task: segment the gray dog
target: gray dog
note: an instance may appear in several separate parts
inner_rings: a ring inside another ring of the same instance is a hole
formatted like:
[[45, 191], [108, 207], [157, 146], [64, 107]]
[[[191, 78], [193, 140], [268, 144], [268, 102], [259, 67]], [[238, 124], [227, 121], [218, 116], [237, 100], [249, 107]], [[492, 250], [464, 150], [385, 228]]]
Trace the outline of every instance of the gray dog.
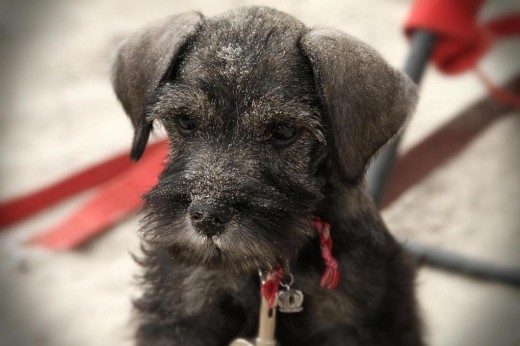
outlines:
[[[278, 315], [276, 337], [282, 345], [422, 345], [413, 287], [414, 267], [404, 252], [388, 232], [364, 186], [364, 174], [368, 161], [397, 133], [416, 106], [417, 88], [406, 76], [389, 66], [373, 49], [347, 34], [329, 29], [311, 29], [287, 14], [269, 8], [249, 7], [208, 18], [194, 12], [175, 15], [147, 27], [128, 38], [118, 49], [113, 68], [113, 86], [135, 129], [131, 158], [139, 160], [155, 122], [163, 125], [171, 143], [169, 156], [157, 185], [145, 196], [145, 215], [142, 222], [143, 254], [137, 261], [144, 267], [142, 296], [134, 302], [139, 323], [136, 335], [139, 345], [227, 345], [235, 336], [252, 337], [257, 329], [261, 282], [257, 272], [270, 273], [282, 267], [294, 277], [293, 287], [304, 293], [303, 312]], [[310, 220], [318, 220], [329, 229], [324, 245], [332, 246], [332, 253], [323, 254], [323, 241]], [[333, 284], [323, 285], [322, 273], [332, 269]]]

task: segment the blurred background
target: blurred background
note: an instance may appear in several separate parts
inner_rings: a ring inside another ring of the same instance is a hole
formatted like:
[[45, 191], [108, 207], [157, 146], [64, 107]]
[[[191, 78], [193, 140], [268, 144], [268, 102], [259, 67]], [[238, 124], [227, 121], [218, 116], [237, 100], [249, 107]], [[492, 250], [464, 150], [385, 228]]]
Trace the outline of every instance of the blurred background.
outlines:
[[[132, 138], [131, 126], [112, 92], [109, 80], [109, 58], [112, 50], [122, 38], [149, 22], [167, 15], [189, 10], [198, 10], [209, 16], [243, 5], [267, 5], [292, 14], [307, 24], [334, 27], [356, 36], [373, 46], [394, 66], [403, 67], [409, 46], [402, 28], [412, 3], [408, 0], [299, 0], [271, 1], [149, 0], [145, 1], [101, 0], [1, 0], [0, 8], [0, 201], [6, 201], [38, 189], [128, 149]], [[507, 266], [520, 265], [520, 113], [518, 109], [494, 106], [483, 84], [472, 71], [448, 77], [429, 65], [421, 86], [421, 101], [403, 139], [400, 151], [404, 154], [446, 123], [466, 112], [498, 110], [504, 114], [486, 128], [458, 155], [439, 167], [383, 210], [383, 216], [392, 232], [401, 238], [414, 240]], [[85, 192], [23, 222], [0, 229], [0, 345], [132, 345], [131, 298], [139, 293], [133, 278], [139, 270], [129, 254], [138, 250], [137, 216], [133, 216], [74, 251], [53, 251], [24, 244], [29, 238], [59, 222], [91, 196], [93, 192]], [[423, 266], [418, 274], [417, 288], [429, 345], [520, 345], [520, 290], [506, 285], [481, 281]], [[503, 84], [520, 76], [520, 38], [499, 41], [478, 64], [496, 84]], [[519, 1], [487, 1], [479, 15], [480, 21], [520, 10]]]

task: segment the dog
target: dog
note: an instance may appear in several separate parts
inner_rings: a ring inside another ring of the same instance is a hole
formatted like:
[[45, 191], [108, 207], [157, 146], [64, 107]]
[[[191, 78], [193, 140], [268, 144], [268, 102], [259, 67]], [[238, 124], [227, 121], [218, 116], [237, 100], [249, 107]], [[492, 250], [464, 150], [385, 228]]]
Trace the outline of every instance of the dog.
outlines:
[[[343, 32], [324, 28], [309, 28], [290, 15], [265, 7], [246, 7], [208, 18], [197, 12], [176, 14], [142, 29], [125, 40], [116, 51], [112, 73], [113, 88], [135, 130], [130, 158], [139, 160], [156, 123], [163, 125], [170, 142], [169, 154], [157, 184], [144, 197], [143, 218], [141, 223], [142, 253], [136, 260], [144, 267], [141, 282], [144, 292], [134, 302], [138, 323], [136, 338], [138, 345], [227, 345], [236, 337], [251, 338], [257, 332], [261, 281], [257, 272], [270, 273], [282, 264], [294, 279], [293, 287], [304, 293], [303, 312], [278, 315], [276, 337], [281, 345], [422, 345], [421, 326], [414, 295], [414, 263], [387, 230], [367, 192], [364, 176], [369, 160], [398, 133], [417, 104], [417, 88], [409, 78], [386, 63], [372, 48]], [[320, 254], [320, 238], [311, 221], [317, 219], [329, 224], [337, 283], [331, 287], [320, 287], [320, 278], [327, 265]]]

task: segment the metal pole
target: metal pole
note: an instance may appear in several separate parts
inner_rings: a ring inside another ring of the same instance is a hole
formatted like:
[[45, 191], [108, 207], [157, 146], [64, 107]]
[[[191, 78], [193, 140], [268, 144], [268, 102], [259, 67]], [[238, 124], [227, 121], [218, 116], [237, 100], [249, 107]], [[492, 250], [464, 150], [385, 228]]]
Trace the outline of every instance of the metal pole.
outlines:
[[[520, 271], [516, 268], [510, 268], [502, 267], [476, 259], [463, 256], [450, 252], [441, 250], [435, 247], [407, 240], [402, 240], [406, 249], [420, 261], [432, 266], [448, 270], [481, 279], [498, 281], [520, 287]], [[381, 205], [384, 194], [384, 190], [390, 176], [395, 161], [400, 138], [398, 138], [385, 149], [373, 162], [367, 173], [369, 191], [377, 205]], [[435, 33], [423, 30], [418, 30], [413, 33], [411, 50], [404, 67], [404, 71], [416, 84], [420, 82], [436, 41]]]
[[459, 255], [450, 251], [445, 251], [433, 246], [415, 242], [408, 240], [404, 240], [403, 244], [409, 252], [413, 254], [416, 259], [420, 262], [424, 262], [431, 266], [446, 270], [455, 271], [459, 274], [461, 274], [475, 278], [480, 279], [496, 281], [508, 284], [514, 286], [520, 286], [520, 272], [519, 268], [501, 266], [474, 258]]

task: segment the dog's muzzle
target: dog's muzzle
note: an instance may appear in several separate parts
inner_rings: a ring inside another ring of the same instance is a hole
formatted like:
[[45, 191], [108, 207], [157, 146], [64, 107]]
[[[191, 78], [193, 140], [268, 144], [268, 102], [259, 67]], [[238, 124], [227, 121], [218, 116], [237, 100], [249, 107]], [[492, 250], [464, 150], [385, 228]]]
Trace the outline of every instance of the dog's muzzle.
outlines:
[[231, 219], [235, 213], [233, 208], [224, 205], [208, 204], [197, 202], [193, 202], [189, 208], [189, 215], [192, 226], [199, 232], [209, 237], [221, 234], [225, 229], [226, 225]]

